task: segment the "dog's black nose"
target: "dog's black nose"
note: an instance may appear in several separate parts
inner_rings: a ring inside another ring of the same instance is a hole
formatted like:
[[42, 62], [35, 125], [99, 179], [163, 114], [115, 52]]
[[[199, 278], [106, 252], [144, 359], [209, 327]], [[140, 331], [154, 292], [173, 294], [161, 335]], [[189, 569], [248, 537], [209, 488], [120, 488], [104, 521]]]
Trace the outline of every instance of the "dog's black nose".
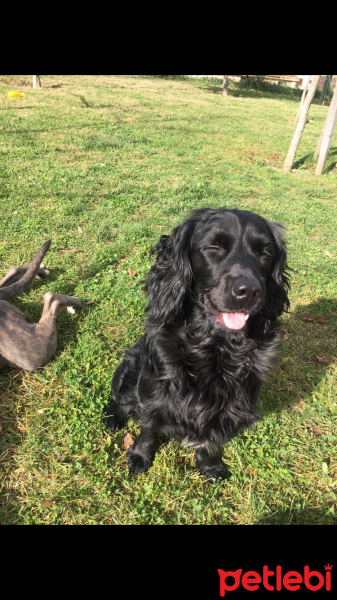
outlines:
[[244, 278], [240, 278], [235, 281], [232, 289], [232, 293], [235, 297], [241, 304], [245, 304], [249, 302], [262, 296], [262, 289], [260, 285], [256, 280], [252, 280]]

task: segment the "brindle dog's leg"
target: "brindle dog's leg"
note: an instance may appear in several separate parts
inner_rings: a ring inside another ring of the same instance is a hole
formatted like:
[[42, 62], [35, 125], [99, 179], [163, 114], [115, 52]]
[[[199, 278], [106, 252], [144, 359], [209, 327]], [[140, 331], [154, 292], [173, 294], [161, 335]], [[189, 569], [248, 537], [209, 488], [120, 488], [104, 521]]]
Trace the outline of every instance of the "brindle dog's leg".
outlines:
[[57, 338], [56, 317], [61, 307], [68, 307], [69, 312], [74, 312], [75, 308], [82, 308], [82, 303], [79, 298], [48, 292], [45, 295], [44, 307], [40, 321], [34, 324], [28, 324], [19, 309], [0, 299], [0, 368], [4, 366], [32, 371], [39, 367], [44, 366], [49, 362], [55, 353], [57, 345]]

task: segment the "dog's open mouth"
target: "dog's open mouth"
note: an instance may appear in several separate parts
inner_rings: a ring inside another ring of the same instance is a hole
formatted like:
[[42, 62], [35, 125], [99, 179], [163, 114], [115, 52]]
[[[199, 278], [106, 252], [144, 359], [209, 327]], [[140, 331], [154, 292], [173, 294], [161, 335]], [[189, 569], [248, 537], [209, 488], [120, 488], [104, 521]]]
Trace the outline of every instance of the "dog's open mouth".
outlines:
[[218, 325], [225, 327], [232, 330], [240, 330], [244, 328], [249, 317], [249, 315], [243, 312], [221, 312], [214, 308], [210, 302], [206, 295], [204, 297], [204, 301], [207, 308], [211, 313], [215, 315], [215, 319]]

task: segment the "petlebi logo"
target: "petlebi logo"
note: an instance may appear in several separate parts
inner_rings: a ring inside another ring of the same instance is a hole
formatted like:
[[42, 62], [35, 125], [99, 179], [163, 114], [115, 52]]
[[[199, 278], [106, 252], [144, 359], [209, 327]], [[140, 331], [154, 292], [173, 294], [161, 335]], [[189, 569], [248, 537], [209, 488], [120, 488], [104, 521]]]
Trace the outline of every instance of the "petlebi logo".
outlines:
[[242, 589], [243, 588], [248, 591], [254, 591], [262, 587], [269, 591], [279, 591], [284, 590], [293, 591], [297, 591], [305, 588], [311, 591], [317, 591], [322, 589], [326, 591], [331, 591], [331, 573], [333, 566], [328, 563], [324, 567], [324, 572], [313, 570], [307, 565], [304, 566], [303, 572], [292, 570], [284, 572], [281, 566], [277, 565], [273, 571], [266, 565], [263, 566], [261, 574], [254, 570], [243, 572], [243, 569], [238, 569], [234, 571], [225, 571], [218, 568], [218, 572], [220, 579], [220, 596], [225, 597], [227, 593]]

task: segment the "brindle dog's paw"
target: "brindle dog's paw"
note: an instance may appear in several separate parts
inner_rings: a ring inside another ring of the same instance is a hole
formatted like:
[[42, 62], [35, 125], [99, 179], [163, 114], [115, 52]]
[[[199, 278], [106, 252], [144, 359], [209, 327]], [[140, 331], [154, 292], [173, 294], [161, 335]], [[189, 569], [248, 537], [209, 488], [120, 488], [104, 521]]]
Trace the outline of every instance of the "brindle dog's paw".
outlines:
[[36, 278], [39, 279], [44, 279], [48, 277], [50, 273], [50, 272], [46, 267], [44, 263], [41, 263], [38, 271], [36, 275]]

